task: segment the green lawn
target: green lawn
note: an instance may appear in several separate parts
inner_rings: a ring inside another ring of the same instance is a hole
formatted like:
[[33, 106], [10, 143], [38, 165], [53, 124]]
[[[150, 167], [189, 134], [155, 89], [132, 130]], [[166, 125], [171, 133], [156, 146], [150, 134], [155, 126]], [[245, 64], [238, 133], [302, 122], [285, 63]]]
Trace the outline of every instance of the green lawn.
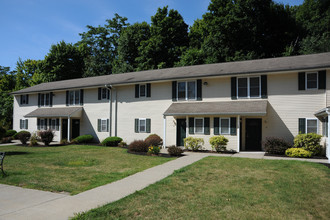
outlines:
[[58, 192], [67, 192], [74, 194], [99, 186], [118, 180], [138, 172], [171, 160], [172, 158], [157, 157], [128, 154], [126, 149], [96, 146], [87, 146], [69, 145], [58, 147], [32, 147], [10, 146], [0, 146], [0, 151], [7, 152], [4, 162], [4, 169], [8, 176], [4, 177], [0, 176], [0, 183], [13, 185], [30, 188]]
[[171, 176], [145, 189], [118, 201], [76, 216], [75, 219], [161, 219], [329, 219], [330, 213], [330, 170], [325, 165], [296, 161], [264, 160], [250, 159], [209, 157], [176, 172]]

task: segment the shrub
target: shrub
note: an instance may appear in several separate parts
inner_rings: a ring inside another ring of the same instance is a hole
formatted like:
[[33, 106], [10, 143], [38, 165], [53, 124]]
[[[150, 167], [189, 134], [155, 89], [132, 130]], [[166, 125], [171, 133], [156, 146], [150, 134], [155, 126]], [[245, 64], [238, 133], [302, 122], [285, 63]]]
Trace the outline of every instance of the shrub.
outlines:
[[27, 131], [21, 131], [19, 132], [15, 135], [17, 139], [21, 141], [21, 143], [25, 145], [30, 138], [31, 137], [31, 133]]
[[149, 146], [147, 154], [150, 155], [158, 155], [160, 151], [160, 147], [158, 146]]
[[0, 127], [0, 138], [1, 140], [4, 136], [5, 137], [6, 130], [4, 128]]
[[30, 146], [37, 146], [38, 144], [38, 137], [36, 133], [33, 133], [30, 139], [29, 147]]
[[265, 143], [265, 151], [269, 153], [274, 154], [284, 155], [287, 149], [292, 147], [292, 145], [283, 139], [274, 137], [267, 137]]
[[1, 143], [11, 143], [12, 139], [14, 138], [10, 137], [4, 137], [3, 139], [2, 137]]
[[148, 147], [146, 143], [144, 142], [146, 141], [140, 140], [136, 140], [134, 141], [128, 146], [128, 150], [134, 152], [148, 152]]
[[148, 136], [145, 140], [146, 144], [149, 146], [162, 146], [163, 142], [162, 138], [156, 134], [152, 134]]
[[18, 132], [15, 130], [7, 130], [5, 134], [5, 137], [12, 137]]
[[168, 146], [168, 150], [167, 148], [169, 155], [174, 156], [181, 156], [183, 152], [183, 149], [174, 145], [173, 145], [169, 147]]
[[311, 155], [316, 155], [320, 154], [322, 150], [322, 146], [320, 145], [320, 141], [322, 136], [314, 133], [308, 133], [306, 134], [301, 134], [297, 135], [294, 139], [294, 147], [299, 148], [303, 148], [303, 149], [311, 152], [313, 154]]
[[101, 144], [104, 146], [110, 146], [115, 147], [113, 146], [118, 146], [118, 145], [122, 140], [122, 138], [114, 136], [115, 137], [109, 137], [103, 140]]
[[286, 150], [285, 153], [287, 156], [291, 157], [308, 158], [312, 156], [312, 153], [308, 151], [303, 149], [304, 148], [290, 148]]
[[67, 139], [63, 139], [60, 141], [60, 145], [65, 145], [69, 144], [69, 141]]
[[123, 141], [121, 141], [118, 145], [119, 147], [123, 147], [123, 148], [127, 147], [127, 143]]
[[83, 135], [79, 136], [72, 140], [72, 143], [79, 144], [84, 144], [92, 142], [94, 138], [93, 136], [88, 134], [89, 135]]
[[47, 146], [49, 146], [50, 142], [52, 142], [52, 141], [54, 137], [54, 132], [51, 130], [48, 130], [44, 131], [40, 131], [38, 132], [38, 136], [39, 136], [41, 141]]
[[202, 145], [204, 144], [204, 140], [205, 139], [201, 138], [188, 137], [184, 139], [184, 145], [186, 149], [189, 149], [193, 151], [197, 151], [201, 149], [202, 149]]
[[228, 142], [228, 139], [221, 135], [217, 136], [215, 136], [211, 137], [209, 141], [213, 150], [217, 150], [215, 151], [217, 152], [225, 151], [226, 150], [226, 146]]

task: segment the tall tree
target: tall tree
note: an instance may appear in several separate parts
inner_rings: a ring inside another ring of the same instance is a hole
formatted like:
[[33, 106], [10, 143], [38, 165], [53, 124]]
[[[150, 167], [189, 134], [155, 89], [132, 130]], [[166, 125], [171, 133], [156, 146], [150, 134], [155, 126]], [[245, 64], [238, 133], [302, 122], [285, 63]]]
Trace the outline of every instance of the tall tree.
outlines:
[[152, 23], [150, 28], [151, 36], [148, 40], [142, 42], [139, 48], [139, 56], [136, 60], [139, 64], [138, 70], [142, 70], [153, 69], [169, 67], [173, 67], [175, 63], [179, 61], [182, 54], [187, 48], [189, 43], [188, 36], [188, 25], [184, 21], [182, 16], [177, 11], [172, 9], [168, 11], [168, 6], [163, 8], [158, 8], [157, 13], [153, 16], [151, 18]]
[[10, 92], [14, 91], [15, 85], [15, 72], [11, 71], [9, 67], [6, 67], [0, 66], [0, 126], [5, 128], [7, 129], [12, 128], [13, 105], [13, 96], [9, 95]]
[[111, 74], [113, 66], [114, 61], [117, 57], [118, 40], [120, 36], [122, 29], [128, 26], [127, 19], [126, 17], [122, 17], [115, 13], [115, 17], [105, 21], [108, 23], [103, 26], [94, 27], [89, 25], [87, 27], [89, 30], [80, 34], [82, 39], [78, 43], [78, 45], [85, 44], [89, 49], [89, 54], [85, 60], [85, 66], [84, 77], [93, 76], [104, 75]]
[[22, 61], [20, 57], [16, 65], [16, 71], [15, 82], [16, 80], [15, 90], [18, 90], [44, 82], [43, 80], [36, 80], [37, 78], [36, 74], [37, 75], [42, 75], [42, 67], [43, 61], [39, 60], [34, 60], [28, 59], [24, 61]]

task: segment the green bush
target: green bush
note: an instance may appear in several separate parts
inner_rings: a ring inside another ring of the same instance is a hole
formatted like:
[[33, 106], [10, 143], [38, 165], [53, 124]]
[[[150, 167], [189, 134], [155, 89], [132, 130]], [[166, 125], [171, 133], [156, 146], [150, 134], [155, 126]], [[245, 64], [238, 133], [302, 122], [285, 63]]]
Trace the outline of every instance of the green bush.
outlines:
[[23, 131], [25, 130], [21, 131], [16, 134], [15, 135], [17, 139], [21, 141], [21, 143], [25, 145], [30, 138], [31, 137], [31, 133], [27, 131]]
[[308, 151], [303, 149], [304, 148], [290, 148], [285, 151], [285, 155], [286, 155], [290, 157], [306, 158], [310, 158], [312, 155], [312, 153]]
[[88, 134], [89, 135], [83, 135], [79, 136], [76, 138], [72, 140], [72, 143], [78, 144], [82, 144], [91, 143], [92, 142], [94, 138], [93, 136]]
[[5, 137], [12, 137], [18, 132], [15, 130], [7, 130], [5, 134]]
[[148, 152], [148, 147], [146, 143], [144, 142], [146, 141], [140, 140], [136, 140], [134, 141], [128, 146], [128, 150], [134, 152]]
[[202, 145], [204, 144], [204, 140], [205, 139], [201, 138], [188, 137], [184, 139], [184, 146], [185, 148], [193, 151], [197, 151], [202, 149]]
[[294, 139], [294, 147], [297, 148], [303, 148], [304, 150], [309, 151], [311, 152], [313, 156], [316, 155], [320, 154], [322, 150], [322, 146], [320, 145], [321, 137], [323, 136], [313, 133], [308, 133], [306, 134], [301, 134], [297, 135]]
[[38, 144], [39, 139], [36, 133], [33, 133], [30, 139], [29, 147], [30, 146], [37, 146]]
[[69, 144], [69, 141], [67, 139], [63, 139], [60, 141], [60, 145], [65, 145]]
[[127, 147], [127, 143], [123, 141], [121, 141], [118, 145], [118, 147], [121, 147], [126, 148]]
[[228, 142], [228, 139], [225, 137], [221, 135], [217, 136], [214, 136], [209, 139], [209, 141], [213, 150], [215, 150], [217, 152], [226, 151], [226, 146]]
[[122, 141], [122, 138], [118, 137], [115, 137], [115, 136], [113, 137], [109, 137], [103, 140], [101, 144], [104, 146], [110, 146], [114, 147], [119, 145], [118, 144]]
[[286, 150], [289, 148], [292, 148], [292, 145], [288, 143], [288, 142], [283, 139], [274, 137], [267, 137], [265, 143], [265, 151], [269, 153], [274, 154], [284, 155]]
[[167, 148], [169, 155], [174, 156], [181, 156], [184, 151], [183, 150], [183, 149], [174, 145], [171, 146]]
[[0, 141], [4, 136], [5, 138], [6, 130], [4, 128], [0, 127]]
[[162, 146], [163, 142], [162, 138], [156, 134], [152, 134], [148, 136], [145, 140], [146, 144], [149, 146]]
[[41, 142], [43, 142], [46, 146], [50, 146], [49, 145], [53, 140], [54, 136], [54, 132], [51, 130], [48, 130], [44, 131], [40, 131], [39, 130], [38, 135], [40, 138]]
[[160, 151], [160, 147], [158, 146], [149, 146], [147, 154], [150, 155], [158, 155]]
[[0, 142], [1, 143], [12, 143], [10, 142], [14, 139], [11, 137], [3, 137]]

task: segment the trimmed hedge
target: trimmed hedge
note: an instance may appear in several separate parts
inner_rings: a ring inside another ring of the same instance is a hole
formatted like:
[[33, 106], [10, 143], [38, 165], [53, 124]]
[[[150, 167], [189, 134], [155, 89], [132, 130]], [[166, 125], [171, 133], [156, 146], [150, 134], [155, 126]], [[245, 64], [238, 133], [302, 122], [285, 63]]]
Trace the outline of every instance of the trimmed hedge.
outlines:
[[181, 148], [174, 145], [170, 146], [167, 148], [167, 150], [169, 154], [169, 155], [174, 156], [181, 156], [184, 151]]
[[141, 140], [137, 140], [133, 141], [128, 147], [128, 150], [134, 152], [148, 152], [148, 146], [145, 141]]
[[26, 145], [27, 141], [30, 139], [31, 135], [31, 133], [27, 131], [23, 131], [25, 130], [19, 132], [14, 136], [19, 140], [20, 140], [22, 144]]
[[12, 137], [18, 132], [15, 130], [7, 130], [5, 134], [5, 137]]
[[39, 136], [41, 141], [47, 146], [49, 146], [49, 145], [52, 141], [54, 137], [54, 132], [50, 130], [45, 130], [47, 131], [40, 131], [38, 132], [38, 136]]
[[204, 143], [204, 139], [202, 138], [186, 137], [188, 138], [184, 138], [184, 147], [187, 149], [191, 149], [189, 150], [196, 151], [201, 150]]
[[211, 144], [212, 149], [219, 153], [219, 152], [224, 151], [226, 151], [226, 147], [228, 142], [228, 139], [225, 137], [221, 135], [217, 136], [214, 136], [209, 139], [209, 143]]
[[109, 137], [103, 140], [101, 144], [104, 146], [111, 146], [113, 147], [118, 146], [118, 145], [123, 139], [119, 137], [113, 136], [114, 137]]
[[285, 154], [290, 157], [306, 158], [310, 158], [312, 155], [312, 153], [308, 151], [303, 149], [304, 148], [290, 148], [286, 150]]
[[148, 136], [145, 140], [146, 144], [149, 146], [162, 146], [163, 142], [162, 138], [156, 134], [152, 134]]
[[84, 142], [84, 144], [92, 142], [94, 138], [93, 136], [88, 134], [89, 135], [83, 135], [79, 136], [71, 141], [73, 142], [71, 143], [79, 144], [83, 144]]
[[274, 137], [267, 137], [265, 143], [265, 151], [271, 154], [275, 154], [284, 155], [287, 149], [292, 147], [292, 145], [288, 143], [288, 142], [283, 139]]
[[301, 134], [297, 135], [294, 139], [294, 147], [298, 148], [302, 148], [307, 151], [311, 152], [313, 156], [316, 155], [320, 154], [322, 150], [322, 146], [320, 145], [320, 141], [322, 136], [314, 133], [309, 133], [305, 134]]

